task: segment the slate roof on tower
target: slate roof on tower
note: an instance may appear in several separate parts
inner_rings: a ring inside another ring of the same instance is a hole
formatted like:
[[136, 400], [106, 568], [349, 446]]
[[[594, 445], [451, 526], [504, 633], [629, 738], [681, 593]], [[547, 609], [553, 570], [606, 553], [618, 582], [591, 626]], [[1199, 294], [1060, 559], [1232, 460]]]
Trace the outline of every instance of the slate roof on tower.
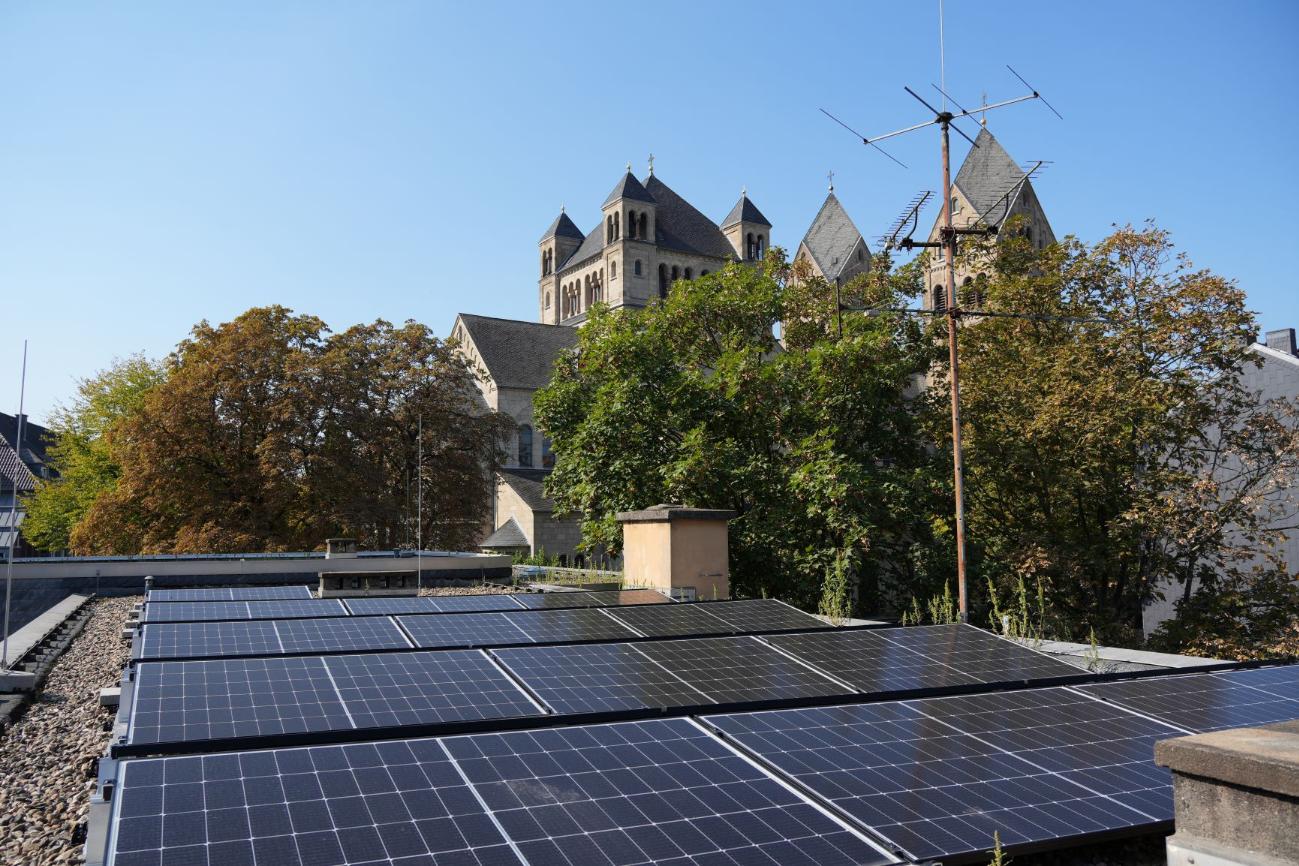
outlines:
[[626, 199], [649, 202], [655, 201], [646, 189], [629, 170], [609, 194], [601, 206], [606, 206], [619, 199]]
[[555, 361], [562, 351], [576, 345], [578, 333], [576, 328], [515, 320], [502, 319], [461, 313], [459, 318], [497, 388], [540, 389], [549, 383]]
[[953, 183], [989, 225], [999, 225], [1013, 207], [1025, 184], [1020, 183], [1025, 174], [986, 127], [982, 127], [976, 139], [976, 146], [968, 154]]
[[770, 227], [770, 223], [760, 211], [744, 193], [740, 199], [719, 226], [724, 229], [741, 222], [749, 222]]
[[[712, 257], [729, 261], [735, 258], [734, 249], [718, 226], [653, 174], [642, 184], [628, 172], [605, 201], [606, 205], [620, 197], [655, 204], [654, 224], [655, 244], [666, 249]], [[556, 271], [563, 271], [583, 264], [599, 256], [606, 246], [605, 226], [603, 222], [586, 235], [583, 242], [568, 259], [559, 264]], [[751, 201], [748, 205], [759, 220], [769, 225]]]
[[567, 237], [581, 239], [585, 236], [572, 220], [568, 217], [566, 213], [561, 211], [561, 213], [551, 225], [541, 239], [543, 241], [551, 237]]
[[833, 280], [840, 276], [850, 264], [853, 251], [860, 245], [870, 254], [862, 236], [834, 193], [830, 192], [802, 241], [820, 271], [827, 280]]

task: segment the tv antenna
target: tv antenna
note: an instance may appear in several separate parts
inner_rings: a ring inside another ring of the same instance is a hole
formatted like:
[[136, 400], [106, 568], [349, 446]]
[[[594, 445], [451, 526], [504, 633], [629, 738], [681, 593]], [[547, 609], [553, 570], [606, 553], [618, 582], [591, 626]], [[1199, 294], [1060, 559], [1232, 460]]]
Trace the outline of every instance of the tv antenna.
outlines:
[[[900, 247], [910, 249], [912, 244], [911, 237], [918, 228], [918, 221], [920, 213], [934, 194], [932, 190], [921, 190], [908, 201], [903, 210], [878, 240], [882, 253]], [[907, 233], [899, 240], [905, 228]]]
[[[949, 349], [951, 415], [953, 450], [953, 481], [955, 505], [958, 599], [961, 622], [969, 622], [966, 557], [964, 498], [964, 471], [961, 434], [957, 324], [963, 314], [975, 315], [975, 311], [961, 311], [955, 291], [955, 262], [958, 235], [988, 235], [996, 230], [976, 225], [958, 229], [952, 222], [952, 184], [949, 135], [952, 129], [977, 148], [978, 144], [957, 125], [956, 121], [1001, 108], [1032, 100], [1039, 100], [1059, 118], [1064, 119], [1020, 74], [1007, 64], [1007, 68], [1030, 92], [1026, 94], [965, 109], [949, 96], [943, 87], [932, 85], [944, 97], [943, 110], [937, 109], [908, 86], [905, 91], [933, 114], [932, 118], [874, 137], [862, 136], [825, 111], [833, 119], [862, 139], [863, 144], [882, 151], [877, 143], [933, 126], [940, 129], [942, 176], [941, 226], [938, 241], [915, 242], [907, 234], [905, 248], [926, 247], [942, 248], [945, 254], [946, 310], [920, 311], [898, 310], [905, 313], [916, 312], [947, 317]], [[899, 229], [912, 217], [909, 209], [904, 213]], [[945, 108], [949, 100], [957, 111]]]

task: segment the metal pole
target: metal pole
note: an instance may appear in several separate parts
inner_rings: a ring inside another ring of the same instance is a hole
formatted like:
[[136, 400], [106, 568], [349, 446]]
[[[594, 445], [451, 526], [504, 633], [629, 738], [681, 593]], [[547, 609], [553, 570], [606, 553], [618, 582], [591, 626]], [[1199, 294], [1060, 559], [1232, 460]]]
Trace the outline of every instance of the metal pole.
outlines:
[[942, 236], [946, 259], [946, 293], [950, 375], [950, 396], [952, 425], [958, 590], [959, 615], [962, 622], [969, 621], [966, 570], [963, 459], [961, 434], [958, 347], [958, 307], [955, 295], [955, 275], [956, 235], [952, 221], [951, 204], [951, 179], [949, 145], [949, 119], [943, 119], [941, 125], [943, 184], [944, 196], [942, 206], [943, 229]]
[[422, 414], [418, 415], [417, 472], [417, 591], [422, 590], [422, 504], [423, 500], [422, 491], [423, 472], [422, 455]]
[[20, 383], [20, 398], [15, 449], [17, 460], [14, 477], [12, 481], [12, 496], [10, 514], [10, 527], [11, 537], [7, 553], [6, 581], [4, 610], [3, 639], [0, 643], [0, 669], [9, 670], [8, 654], [9, 632], [12, 589], [12, 574], [14, 551], [18, 538], [17, 515], [18, 480], [24, 467], [22, 460], [22, 443], [24, 423], [25, 383], [27, 352], [27, 341], [24, 340], [21, 378]]

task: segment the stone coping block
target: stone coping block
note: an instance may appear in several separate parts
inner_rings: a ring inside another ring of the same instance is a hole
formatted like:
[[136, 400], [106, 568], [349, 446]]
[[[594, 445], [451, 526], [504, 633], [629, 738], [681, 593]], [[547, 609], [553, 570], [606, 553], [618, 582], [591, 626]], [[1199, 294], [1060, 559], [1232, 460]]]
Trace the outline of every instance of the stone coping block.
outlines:
[[1177, 773], [1265, 791], [1290, 797], [1299, 797], [1299, 719], [1256, 728], [1238, 728], [1160, 741], [1155, 744], [1155, 762]]
[[616, 519], [621, 523], [673, 522], [683, 520], [713, 520], [728, 521], [738, 516], [738, 512], [730, 510], [698, 508], [669, 504], [659, 504], [643, 510], [616, 513]]

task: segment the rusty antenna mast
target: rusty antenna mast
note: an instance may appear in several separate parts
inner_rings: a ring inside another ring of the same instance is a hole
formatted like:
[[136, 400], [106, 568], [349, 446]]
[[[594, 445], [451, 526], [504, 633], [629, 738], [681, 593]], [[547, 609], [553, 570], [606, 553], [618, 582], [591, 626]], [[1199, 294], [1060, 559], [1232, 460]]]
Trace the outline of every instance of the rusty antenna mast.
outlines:
[[[962, 622], [969, 622], [964, 497], [964, 467], [961, 434], [958, 346], [958, 320], [963, 314], [955, 295], [955, 262], [958, 235], [986, 235], [996, 231], [996, 227], [973, 226], [959, 229], [953, 225], [949, 132], [954, 130], [977, 148], [978, 144], [956, 125], [955, 121], [993, 110], [1032, 100], [1039, 100], [1058, 117], [1063, 118], [1046, 99], [1008, 64], [1007, 69], [1030, 90], [1028, 94], [964, 109], [938, 85], [932, 85], [944, 98], [944, 110], [936, 109], [908, 86], [903, 89], [933, 114], [932, 118], [894, 131], [871, 137], [861, 136], [832, 115], [826, 114], [860, 137], [863, 144], [882, 151], [877, 143], [936, 125], [941, 133], [942, 192], [939, 240], [935, 242], [914, 242], [908, 235], [899, 245], [909, 249], [916, 247], [941, 247], [945, 256], [946, 309], [929, 311], [896, 310], [902, 313], [924, 313], [946, 316], [949, 348], [951, 422], [952, 428], [958, 595], [959, 613]], [[923, 200], [904, 211], [887, 241], [894, 244], [902, 228], [917, 217]], [[957, 111], [946, 110], [946, 101], [951, 102]]]

